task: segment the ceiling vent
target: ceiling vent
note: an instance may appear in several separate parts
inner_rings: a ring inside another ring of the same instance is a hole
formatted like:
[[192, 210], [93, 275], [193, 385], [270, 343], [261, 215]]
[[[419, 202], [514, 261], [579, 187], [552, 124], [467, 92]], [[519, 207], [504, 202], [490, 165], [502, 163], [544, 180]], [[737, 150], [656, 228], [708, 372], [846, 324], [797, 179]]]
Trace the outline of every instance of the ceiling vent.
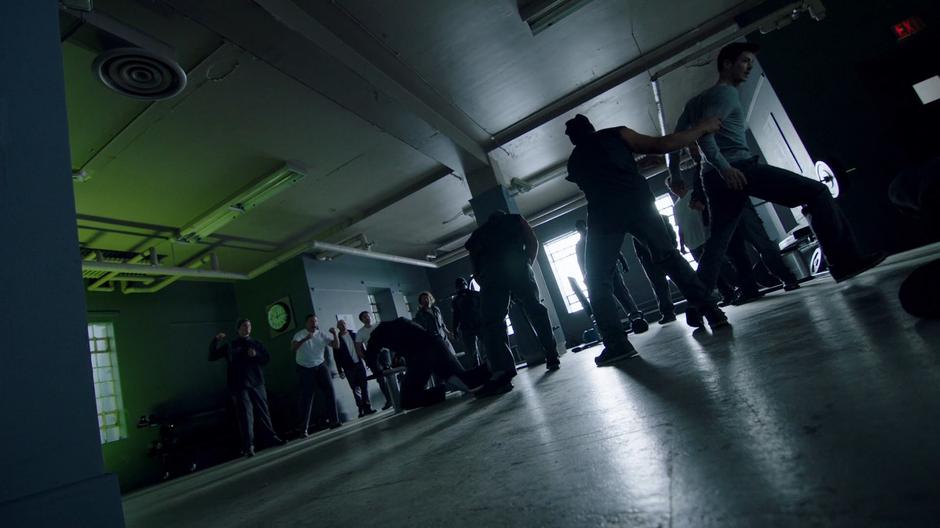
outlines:
[[[85, 5], [78, 6], [75, 0], [60, 3], [63, 12], [79, 22], [70, 32], [88, 48], [102, 50], [92, 65], [93, 73], [109, 88], [125, 96], [137, 99], [153, 101], [167, 99], [179, 94], [186, 87], [187, 79], [185, 71], [174, 59], [175, 49], [166, 43], [102, 12], [93, 8], [90, 1]], [[95, 28], [92, 36], [77, 30], [83, 26]]]
[[93, 64], [93, 70], [101, 81], [112, 90], [131, 98], [147, 100], [159, 100], [171, 98], [181, 92], [186, 84], [186, 73], [176, 62], [142, 48], [123, 47], [105, 51], [97, 57]]

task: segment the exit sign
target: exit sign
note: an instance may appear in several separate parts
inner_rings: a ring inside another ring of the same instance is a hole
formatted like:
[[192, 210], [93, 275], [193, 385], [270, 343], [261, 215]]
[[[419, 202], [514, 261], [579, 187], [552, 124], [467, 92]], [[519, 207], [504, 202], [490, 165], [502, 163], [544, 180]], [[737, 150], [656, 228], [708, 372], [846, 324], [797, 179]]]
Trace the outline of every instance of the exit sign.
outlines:
[[900, 41], [908, 38], [926, 28], [923, 20], [919, 17], [911, 17], [900, 22], [892, 26], [892, 30], [898, 40]]

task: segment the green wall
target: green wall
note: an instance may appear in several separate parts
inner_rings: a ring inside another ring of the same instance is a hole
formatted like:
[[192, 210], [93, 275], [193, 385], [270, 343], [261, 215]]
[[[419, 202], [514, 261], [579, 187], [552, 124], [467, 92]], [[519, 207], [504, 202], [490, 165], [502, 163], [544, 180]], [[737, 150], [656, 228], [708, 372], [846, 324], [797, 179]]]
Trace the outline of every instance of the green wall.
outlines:
[[118, 475], [122, 491], [128, 491], [159, 480], [159, 463], [147, 456], [151, 442], [157, 438], [157, 428], [136, 429], [138, 417], [167, 410], [178, 412], [193, 412], [225, 405], [225, 365], [207, 362], [207, 344], [217, 331], [231, 333], [237, 314], [235, 310], [235, 291], [231, 284], [178, 282], [155, 294], [86, 293], [89, 321], [111, 321], [114, 325], [121, 389], [125, 412], [127, 438], [101, 446], [107, 470]]

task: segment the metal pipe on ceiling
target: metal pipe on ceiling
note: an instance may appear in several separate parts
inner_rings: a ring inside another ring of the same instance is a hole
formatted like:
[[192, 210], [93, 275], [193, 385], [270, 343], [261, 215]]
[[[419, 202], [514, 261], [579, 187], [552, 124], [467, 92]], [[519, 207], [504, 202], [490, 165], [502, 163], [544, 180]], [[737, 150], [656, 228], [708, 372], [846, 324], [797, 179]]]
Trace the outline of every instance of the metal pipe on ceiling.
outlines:
[[206, 279], [245, 280], [249, 279], [249, 274], [211, 270], [201, 270], [182, 267], [156, 266], [106, 262], [82, 261], [82, 271], [113, 272], [157, 276], [173, 276]]
[[342, 254], [392, 262], [436, 269], [440, 266], [437, 263], [413, 258], [352, 248], [351, 247], [316, 241], [309, 245], [309, 251], [325, 251]]

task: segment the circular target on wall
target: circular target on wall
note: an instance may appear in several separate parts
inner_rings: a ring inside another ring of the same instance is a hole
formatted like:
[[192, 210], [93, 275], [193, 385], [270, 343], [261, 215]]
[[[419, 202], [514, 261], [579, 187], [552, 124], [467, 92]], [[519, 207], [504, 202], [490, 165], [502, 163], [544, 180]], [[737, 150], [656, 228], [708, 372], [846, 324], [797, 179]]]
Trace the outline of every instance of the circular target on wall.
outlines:
[[815, 171], [816, 179], [827, 186], [834, 199], [839, 196], [839, 184], [834, 170], [824, 161], [817, 161], [815, 164]]

